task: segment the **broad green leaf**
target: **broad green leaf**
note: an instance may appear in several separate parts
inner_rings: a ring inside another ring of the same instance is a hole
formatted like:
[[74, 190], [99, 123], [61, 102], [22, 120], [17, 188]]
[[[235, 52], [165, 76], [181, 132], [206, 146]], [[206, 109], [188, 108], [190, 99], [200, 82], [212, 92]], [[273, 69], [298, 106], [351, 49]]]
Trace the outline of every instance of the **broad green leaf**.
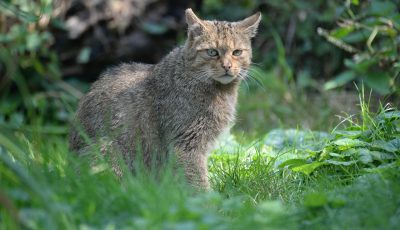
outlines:
[[396, 158], [397, 157], [392, 154], [383, 152], [375, 151], [369, 151], [369, 152], [375, 161], [376, 160], [381, 161], [392, 160]]
[[346, 27], [341, 27], [330, 32], [330, 35], [335, 38], [340, 39], [346, 36], [354, 30], [354, 27], [350, 26]]
[[395, 148], [395, 150], [396, 148], [399, 153], [400, 149], [400, 138], [395, 138], [397, 139], [394, 139], [388, 142]]
[[358, 130], [348, 130], [350, 131], [344, 130], [338, 130], [333, 133], [333, 134], [346, 137], [351, 138], [353, 139], [358, 137], [362, 135], [362, 131]]
[[303, 174], [309, 175], [319, 167], [325, 164], [324, 162], [313, 162], [309, 164], [306, 164], [298, 166], [292, 168], [293, 171], [298, 172], [305, 173]]
[[370, 7], [367, 12], [369, 14], [375, 16], [381, 16], [385, 17], [392, 14], [396, 13], [396, 11], [397, 7], [396, 7], [395, 3], [394, 3], [390, 1], [378, 1], [374, 0], [376, 1], [371, 1], [371, 3]]
[[322, 149], [325, 144], [327, 137], [328, 139], [328, 134], [323, 132], [319, 132], [305, 131], [293, 129], [274, 129], [267, 134], [264, 138], [263, 141], [265, 145], [270, 146], [277, 150], [281, 152], [285, 149], [312, 150], [316, 151]]
[[332, 152], [328, 154], [331, 155], [329, 156], [340, 158], [344, 158], [345, 156], [344, 155]]
[[287, 160], [278, 165], [279, 168], [283, 168], [287, 166], [290, 168], [291, 168], [302, 165], [307, 164], [308, 164], [308, 161], [304, 159], [291, 159]]
[[371, 147], [378, 149], [380, 149], [388, 152], [395, 153], [397, 151], [399, 151], [399, 149], [397, 145], [397, 141], [395, 142], [388, 142], [380, 140], [378, 140], [371, 143]]
[[343, 72], [337, 76], [332, 80], [329, 81], [324, 84], [324, 90], [328, 90], [343, 86], [352, 80], [355, 79], [355, 73], [352, 71], [346, 71], [344, 72]]
[[400, 119], [400, 111], [396, 110], [393, 111], [385, 112], [378, 115], [378, 118], [382, 119], [391, 120], [395, 120]]
[[359, 149], [357, 148], [352, 148], [342, 151], [341, 155], [345, 156], [346, 157], [353, 157], [353, 158], [358, 155], [359, 151]]
[[390, 93], [390, 84], [391, 78], [387, 72], [368, 72], [364, 77], [365, 83], [371, 88], [381, 94], [386, 94]]
[[369, 146], [369, 143], [364, 142], [357, 139], [343, 138], [342, 138], [333, 142], [333, 144], [337, 145], [340, 150], [343, 150], [348, 149], [354, 147], [364, 147]]
[[360, 149], [359, 150], [359, 161], [360, 161], [365, 164], [367, 164], [373, 162], [373, 157], [369, 150], [364, 148]]
[[341, 161], [331, 160], [327, 160], [323, 162], [326, 162], [324, 163], [335, 165], [349, 166], [357, 163], [358, 162], [354, 160], [348, 161]]
[[365, 41], [368, 37], [366, 32], [363, 30], [359, 30], [355, 31], [342, 38], [343, 41], [350, 44], [353, 44]]
[[377, 65], [379, 61], [379, 59], [375, 57], [370, 57], [370, 55], [362, 55], [364, 56], [360, 56], [358, 61], [356, 62], [352, 60], [348, 59], [345, 60], [345, 64], [346, 66], [354, 71], [359, 74], [365, 74], [369, 73], [370, 68], [371, 68]]

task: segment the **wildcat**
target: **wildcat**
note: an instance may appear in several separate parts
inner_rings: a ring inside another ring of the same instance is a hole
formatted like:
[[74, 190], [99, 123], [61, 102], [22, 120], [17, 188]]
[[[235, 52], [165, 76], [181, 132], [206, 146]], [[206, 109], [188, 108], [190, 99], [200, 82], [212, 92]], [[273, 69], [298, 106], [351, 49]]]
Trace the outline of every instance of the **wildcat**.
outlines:
[[[192, 184], [201, 188], [209, 188], [207, 165], [207, 156], [216, 138], [233, 124], [239, 84], [246, 75], [252, 59], [251, 38], [256, 35], [261, 14], [257, 13], [241, 21], [235, 22], [200, 20], [190, 8], [185, 11], [188, 27], [187, 40], [183, 45], [174, 49], [156, 65], [133, 63], [120, 65], [107, 70], [92, 86], [89, 92], [81, 99], [76, 115], [76, 121], [89, 138], [94, 140], [105, 137], [109, 138], [111, 149], [121, 154], [129, 167], [133, 170], [133, 163], [139, 150], [142, 154], [142, 159], [146, 165], [161, 164], [166, 155], [173, 153], [178, 164], [182, 166], [187, 180]], [[70, 131], [70, 148], [81, 153], [87, 146], [76, 126]]]

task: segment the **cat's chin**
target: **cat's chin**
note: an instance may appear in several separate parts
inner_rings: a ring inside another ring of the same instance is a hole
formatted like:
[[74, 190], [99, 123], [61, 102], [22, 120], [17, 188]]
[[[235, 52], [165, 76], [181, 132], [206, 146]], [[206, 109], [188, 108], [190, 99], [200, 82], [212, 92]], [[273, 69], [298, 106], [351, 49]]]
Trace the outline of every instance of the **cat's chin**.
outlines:
[[235, 78], [234, 76], [227, 74], [217, 77], [214, 77], [213, 79], [218, 82], [222, 84], [228, 84], [232, 82], [234, 79], [235, 81], [236, 76]]

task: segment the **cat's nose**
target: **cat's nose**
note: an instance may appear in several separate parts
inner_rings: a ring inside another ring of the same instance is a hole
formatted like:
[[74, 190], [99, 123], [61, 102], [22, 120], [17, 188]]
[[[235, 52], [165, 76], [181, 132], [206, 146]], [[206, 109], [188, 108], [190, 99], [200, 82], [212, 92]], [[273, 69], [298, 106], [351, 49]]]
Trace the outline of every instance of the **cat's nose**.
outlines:
[[222, 63], [222, 65], [223, 69], [224, 68], [226, 72], [230, 70], [232, 66], [231, 62], [226, 62]]

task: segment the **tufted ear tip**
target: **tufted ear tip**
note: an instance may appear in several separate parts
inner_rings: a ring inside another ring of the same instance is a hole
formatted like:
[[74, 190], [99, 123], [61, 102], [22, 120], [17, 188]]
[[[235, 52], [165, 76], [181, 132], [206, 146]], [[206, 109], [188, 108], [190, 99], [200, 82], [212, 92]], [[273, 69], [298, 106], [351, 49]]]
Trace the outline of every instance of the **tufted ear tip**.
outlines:
[[188, 16], [189, 15], [194, 15], [194, 13], [192, 9], [191, 8], [187, 8], [185, 11], [185, 14], [187, 18]]
[[196, 15], [191, 8], [189, 8], [185, 10], [186, 20], [186, 22], [188, 26], [188, 36], [189, 40], [191, 40], [195, 37], [199, 36], [200, 35], [206, 31], [206, 23], [196, 16]]
[[194, 14], [193, 10], [191, 8], [187, 8], [185, 11], [186, 14]]
[[257, 30], [262, 17], [262, 16], [261, 12], [258, 12], [249, 17], [244, 19], [244, 20], [237, 22], [238, 26], [251, 37], [253, 37], [257, 34]]
[[189, 25], [187, 26], [192, 26], [196, 24], [201, 24], [201, 19], [198, 18], [195, 14], [191, 8], [189, 8], [185, 10], [186, 22]]

